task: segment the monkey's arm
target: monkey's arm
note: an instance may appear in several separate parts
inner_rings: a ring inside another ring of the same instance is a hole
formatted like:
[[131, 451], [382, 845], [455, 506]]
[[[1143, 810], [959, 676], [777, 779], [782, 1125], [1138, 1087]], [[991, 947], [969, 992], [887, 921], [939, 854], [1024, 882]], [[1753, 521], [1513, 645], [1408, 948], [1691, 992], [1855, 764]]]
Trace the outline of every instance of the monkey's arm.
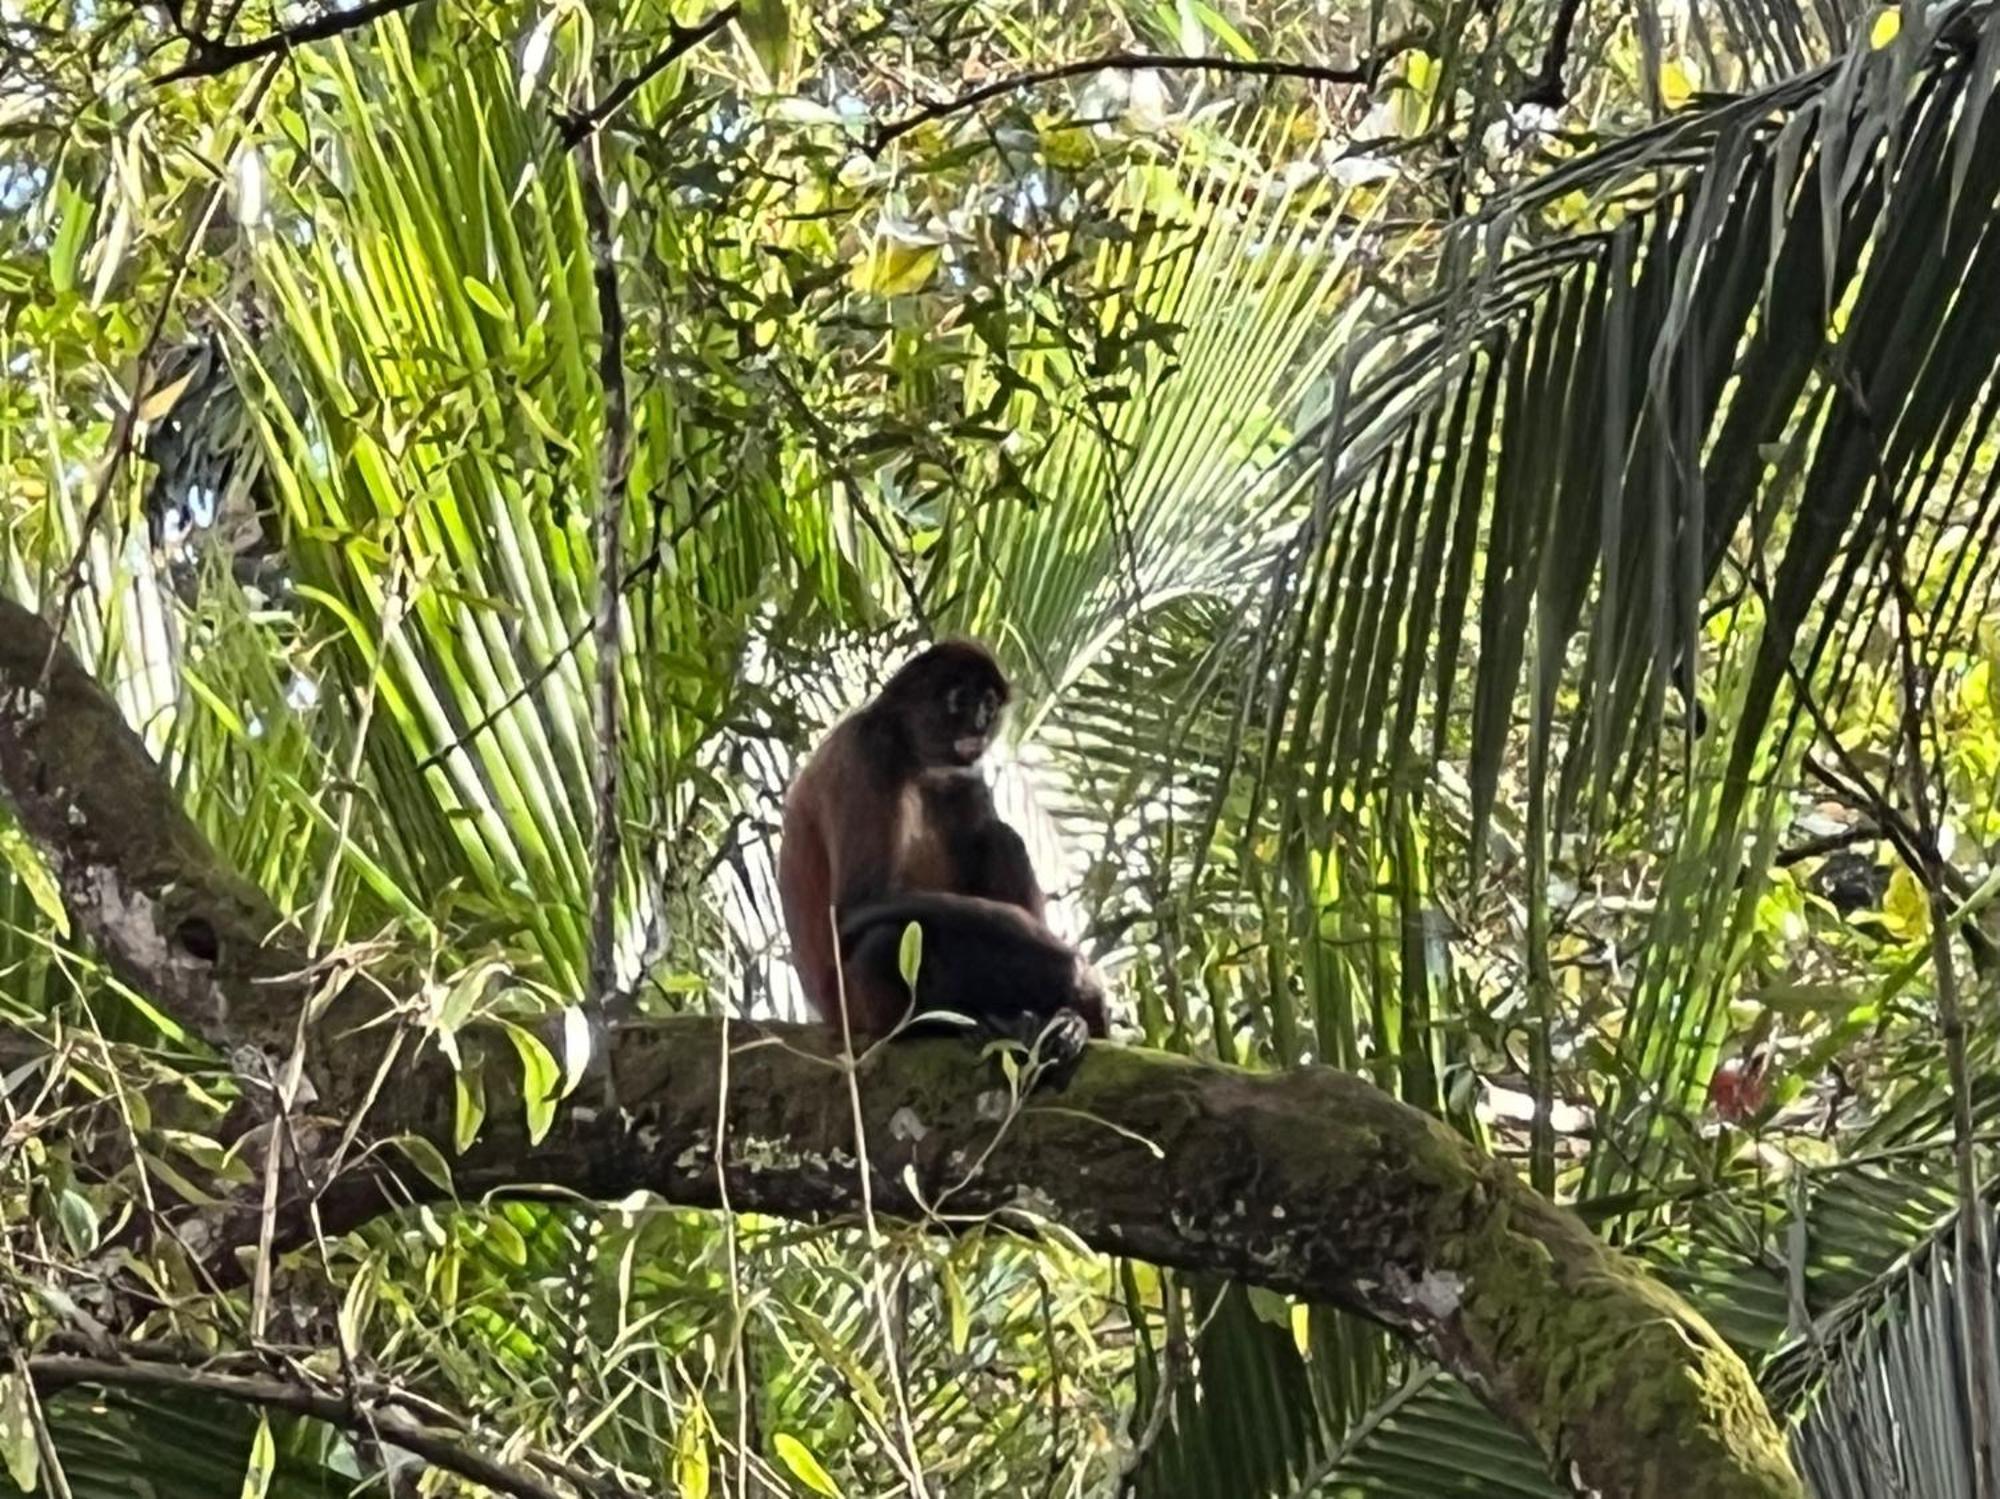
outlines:
[[1045, 919], [1045, 895], [1038, 882], [1024, 841], [1016, 830], [996, 816], [988, 822], [979, 839], [976, 854], [977, 869], [968, 893], [1020, 907], [1039, 921]]
[[795, 795], [786, 800], [778, 858], [778, 880], [781, 906], [794, 961], [809, 1004], [825, 1019], [837, 1014], [838, 984], [835, 941], [830, 910], [832, 902], [831, 870], [826, 844], [813, 810], [811, 797]]

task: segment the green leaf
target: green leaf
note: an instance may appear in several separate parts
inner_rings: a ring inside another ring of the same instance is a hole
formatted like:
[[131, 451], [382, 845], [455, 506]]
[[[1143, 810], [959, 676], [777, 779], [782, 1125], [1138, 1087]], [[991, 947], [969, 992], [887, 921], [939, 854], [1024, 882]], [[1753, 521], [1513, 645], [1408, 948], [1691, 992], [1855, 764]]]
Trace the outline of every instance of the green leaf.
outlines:
[[545, 1045], [529, 1031], [511, 1022], [503, 1022], [523, 1064], [523, 1100], [531, 1144], [541, 1142], [552, 1124], [561, 1082], [561, 1069]]
[[1290, 1329], [1292, 1320], [1292, 1304], [1286, 1296], [1263, 1287], [1254, 1285], [1247, 1288], [1251, 1308], [1259, 1320], [1273, 1326]]
[[939, 1282], [944, 1294], [948, 1310], [950, 1346], [955, 1353], [964, 1354], [969, 1342], [969, 1310], [963, 1286], [950, 1259], [945, 1257], [939, 1264]]
[[358, 1268], [343, 1297], [337, 1320], [344, 1346], [354, 1349], [362, 1346], [364, 1332], [368, 1326], [378, 1299], [378, 1261], [364, 1260]]
[[96, 1248], [99, 1238], [99, 1216], [95, 1207], [88, 1199], [74, 1189], [66, 1188], [58, 1195], [57, 1214], [62, 1233], [72, 1252], [79, 1256], [87, 1255]]
[[850, 281], [856, 290], [885, 298], [915, 294], [928, 285], [941, 260], [941, 249], [935, 245], [906, 243], [892, 236], [878, 236], [850, 274]]
[[923, 930], [917, 922], [909, 922], [901, 935], [898, 958], [900, 974], [906, 986], [914, 991], [921, 963], [923, 944]]
[[53, 875], [37, 851], [17, 826], [0, 827], [0, 858], [13, 872], [36, 906], [60, 937], [67, 938], [70, 934], [67, 912]]
[[456, 1153], [463, 1155], [475, 1141], [486, 1112], [482, 1069], [476, 1064], [455, 1074], [454, 1148]]
[[780, 86], [790, 71], [791, 33], [791, 15], [788, 0], [743, 0], [738, 15], [738, 22], [771, 86]]
[[679, 1499], [707, 1499], [710, 1486], [710, 1461], [705, 1437], [706, 1417], [703, 1409], [698, 1403], [681, 1423], [676, 1442], [675, 1473]]
[[794, 1476], [816, 1493], [827, 1496], [831, 1499], [840, 1499], [841, 1491], [807, 1447], [794, 1436], [781, 1432], [774, 1437], [774, 1447], [777, 1454]]
[[267, 1414], [260, 1412], [238, 1499], [265, 1499], [275, 1468], [275, 1444], [271, 1431]]
[[39, 1455], [33, 1417], [32, 1393], [25, 1377], [14, 1370], [0, 1375], [0, 1455], [16, 1485], [24, 1492], [33, 1492], [37, 1485]]
[[482, 281], [469, 273], [461, 277], [461, 285], [469, 300], [479, 309], [500, 322], [512, 322], [512, 313], [498, 295]]
[[488, 1246], [514, 1267], [524, 1267], [528, 1261], [528, 1247], [525, 1239], [512, 1222], [498, 1212], [483, 1221], [479, 1229]]
[[93, 198], [65, 177], [56, 189], [58, 228], [49, 252], [49, 284], [58, 293], [67, 293], [76, 289], [80, 258], [87, 243], [94, 216]]
[[393, 1141], [416, 1169], [448, 1196], [454, 1193], [453, 1179], [448, 1163], [432, 1142], [420, 1136], [406, 1134], [395, 1137]]

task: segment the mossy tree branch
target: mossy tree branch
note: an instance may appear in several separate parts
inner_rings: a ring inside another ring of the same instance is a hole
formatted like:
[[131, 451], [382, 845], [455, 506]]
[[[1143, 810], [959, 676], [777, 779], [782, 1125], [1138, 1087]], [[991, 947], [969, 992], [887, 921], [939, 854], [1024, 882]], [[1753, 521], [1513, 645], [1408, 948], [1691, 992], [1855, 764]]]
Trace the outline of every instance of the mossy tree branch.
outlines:
[[[1440, 1123], [1350, 1075], [1322, 1067], [1258, 1074], [1131, 1048], [1097, 1045], [1062, 1095], [1014, 1100], [994, 1065], [975, 1063], [963, 1042], [892, 1044], [863, 1060], [858, 1082], [875, 1210], [916, 1220], [992, 1217], [1026, 1226], [1054, 1220], [1099, 1250], [1232, 1277], [1370, 1315], [1421, 1346], [1535, 1438], [1579, 1490], [1620, 1499], [1796, 1499], [1803, 1491], [1746, 1367], [1689, 1306]], [[0, 599], [0, 793], [57, 872], [72, 918], [118, 972], [228, 1054], [271, 1053], [296, 1024], [305, 956], [262, 898], [225, 871], [109, 700], [33, 614]], [[530, 1141], [518, 1097], [502, 1098], [490, 1070], [486, 1130], [451, 1170], [457, 1195], [558, 1190], [608, 1198], [645, 1187], [674, 1202], [813, 1219], [858, 1213], [862, 1191], [848, 1079], [834, 1041], [821, 1031], [687, 1017], [622, 1029], [612, 1042], [625, 1110], [615, 1115], [566, 1104], [543, 1139]], [[388, 1152], [352, 1152], [344, 1170], [326, 1170], [343, 1120], [367, 1098], [389, 1027], [355, 1032], [358, 984], [316, 1026], [306, 1063], [321, 1121], [293, 1121], [306, 1158], [280, 1206], [279, 1243], [303, 1240], [309, 1180], [326, 1230], [339, 1231], [414, 1197], [444, 1195]], [[430, 1048], [367, 1105], [368, 1136], [415, 1135], [451, 1155], [453, 1079]], [[255, 1193], [184, 1210], [183, 1239], [210, 1247], [219, 1274], [257, 1237]]]

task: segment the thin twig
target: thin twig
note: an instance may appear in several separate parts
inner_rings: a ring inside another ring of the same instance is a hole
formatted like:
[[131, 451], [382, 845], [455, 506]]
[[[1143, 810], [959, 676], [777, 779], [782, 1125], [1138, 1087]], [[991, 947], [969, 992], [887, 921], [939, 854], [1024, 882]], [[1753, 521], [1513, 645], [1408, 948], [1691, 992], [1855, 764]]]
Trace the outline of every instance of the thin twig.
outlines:
[[170, 1363], [125, 1361], [61, 1354], [32, 1356], [27, 1363], [37, 1389], [52, 1390], [79, 1383], [208, 1394], [253, 1405], [305, 1415], [349, 1431], [376, 1436], [466, 1480], [519, 1499], [565, 1499], [559, 1490], [524, 1472], [446, 1440], [425, 1427], [388, 1412], [313, 1388], [277, 1379], [219, 1373]]
[[248, 41], [232, 42], [190, 35], [191, 54], [186, 61], [154, 80], [155, 87], [194, 78], [215, 77], [242, 64], [291, 52], [294, 48], [363, 28], [384, 17], [416, 7], [425, 0], [369, 0], [348, 10], [330, 10], [305, 22]]
[[[872, 1170], [860, 1091], [843, 965], [836, 960], [837, 999], [841, 1016], [842, 1050], [839, 1063], [846, 1084], [855, 1143], [857, 1180], [870, 1265], [870, 1285], [892, 1396], [899, 1419], [905, 1452], [901, 1453], [888, 1446], [887, 1453], [901, 1469], [913, 1495], [928, 1499], [896, 1340], [891, 1327], [883, 1260], [883, 1236], [873, 1205]], [[839, 939], [836, 908], [829, 906], [826, 913], [838, 953]]]
[[1183, 1370], [1190, 1365], [1192, 1352], [1181, 1301], [1181, 1289], [1169, 1271], [1162, 1269], [1159, 1275], [1165, 1326], [1159, 1383], [1144, 1426], [1120, 1465], [1119, 1495], [1131, 1495], [1147, 1457], [1163, 1435], [1174, 1404]]
[[561, 137], [565, 147], [572, 147], [591, 136], [642, 87], [680, 57], [692, 50], [737, 17], [741, 0], [732, 1], [690, 28], [669, 21], [667, 42], [636, 72], [613, 87], [597, 105], [564, 118], [561, 123]]
[[1883, 829], [1870, 820], [1850, 828], [1808, 839], [1777, 852], [1772, 861], [1775, 867], [1784, 868], [1813, 858], [1822, 857], [1860, 844], [1880, 840], [1884, 835]]
[[997, 78], [952, 98], [933, 100], [906, 115], [877, 127], [864, 148], [869, 155], [877, 155], [895, 140], [933, 121], [975, 108], [996, 98], [1076, 77], [1107, 71], [1198, 71], [1269, 78], [1294, 78], [1345, 86], [1370, 86], [1377, 80], [1385, 63], [1401, 48], [1392, 48], [1379, 57], [1345, 67], [1306, 63], [1122, 51]]

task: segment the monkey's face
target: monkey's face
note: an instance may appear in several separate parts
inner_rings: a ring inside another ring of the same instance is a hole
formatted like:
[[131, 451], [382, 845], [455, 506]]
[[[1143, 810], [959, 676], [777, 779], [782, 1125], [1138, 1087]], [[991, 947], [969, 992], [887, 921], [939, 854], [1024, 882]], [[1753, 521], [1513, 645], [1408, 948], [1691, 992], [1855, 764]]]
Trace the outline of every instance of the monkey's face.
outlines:
[[1000, 693], [989, 684], [961, 682], [947, 687], [941, 702], [936, 743], [943, 752], [936, 763], [971, 766], [986, 752], [997, 726], [1003, 703]]
[[953, 642], [931, 648], [898, 672], [886, 686], [880, 701], [883, 709], [897, 720], [923, 769], [972, 767], [988, 749], [1009, 696], [1007, 681], [987, 651], [969, 643]]

